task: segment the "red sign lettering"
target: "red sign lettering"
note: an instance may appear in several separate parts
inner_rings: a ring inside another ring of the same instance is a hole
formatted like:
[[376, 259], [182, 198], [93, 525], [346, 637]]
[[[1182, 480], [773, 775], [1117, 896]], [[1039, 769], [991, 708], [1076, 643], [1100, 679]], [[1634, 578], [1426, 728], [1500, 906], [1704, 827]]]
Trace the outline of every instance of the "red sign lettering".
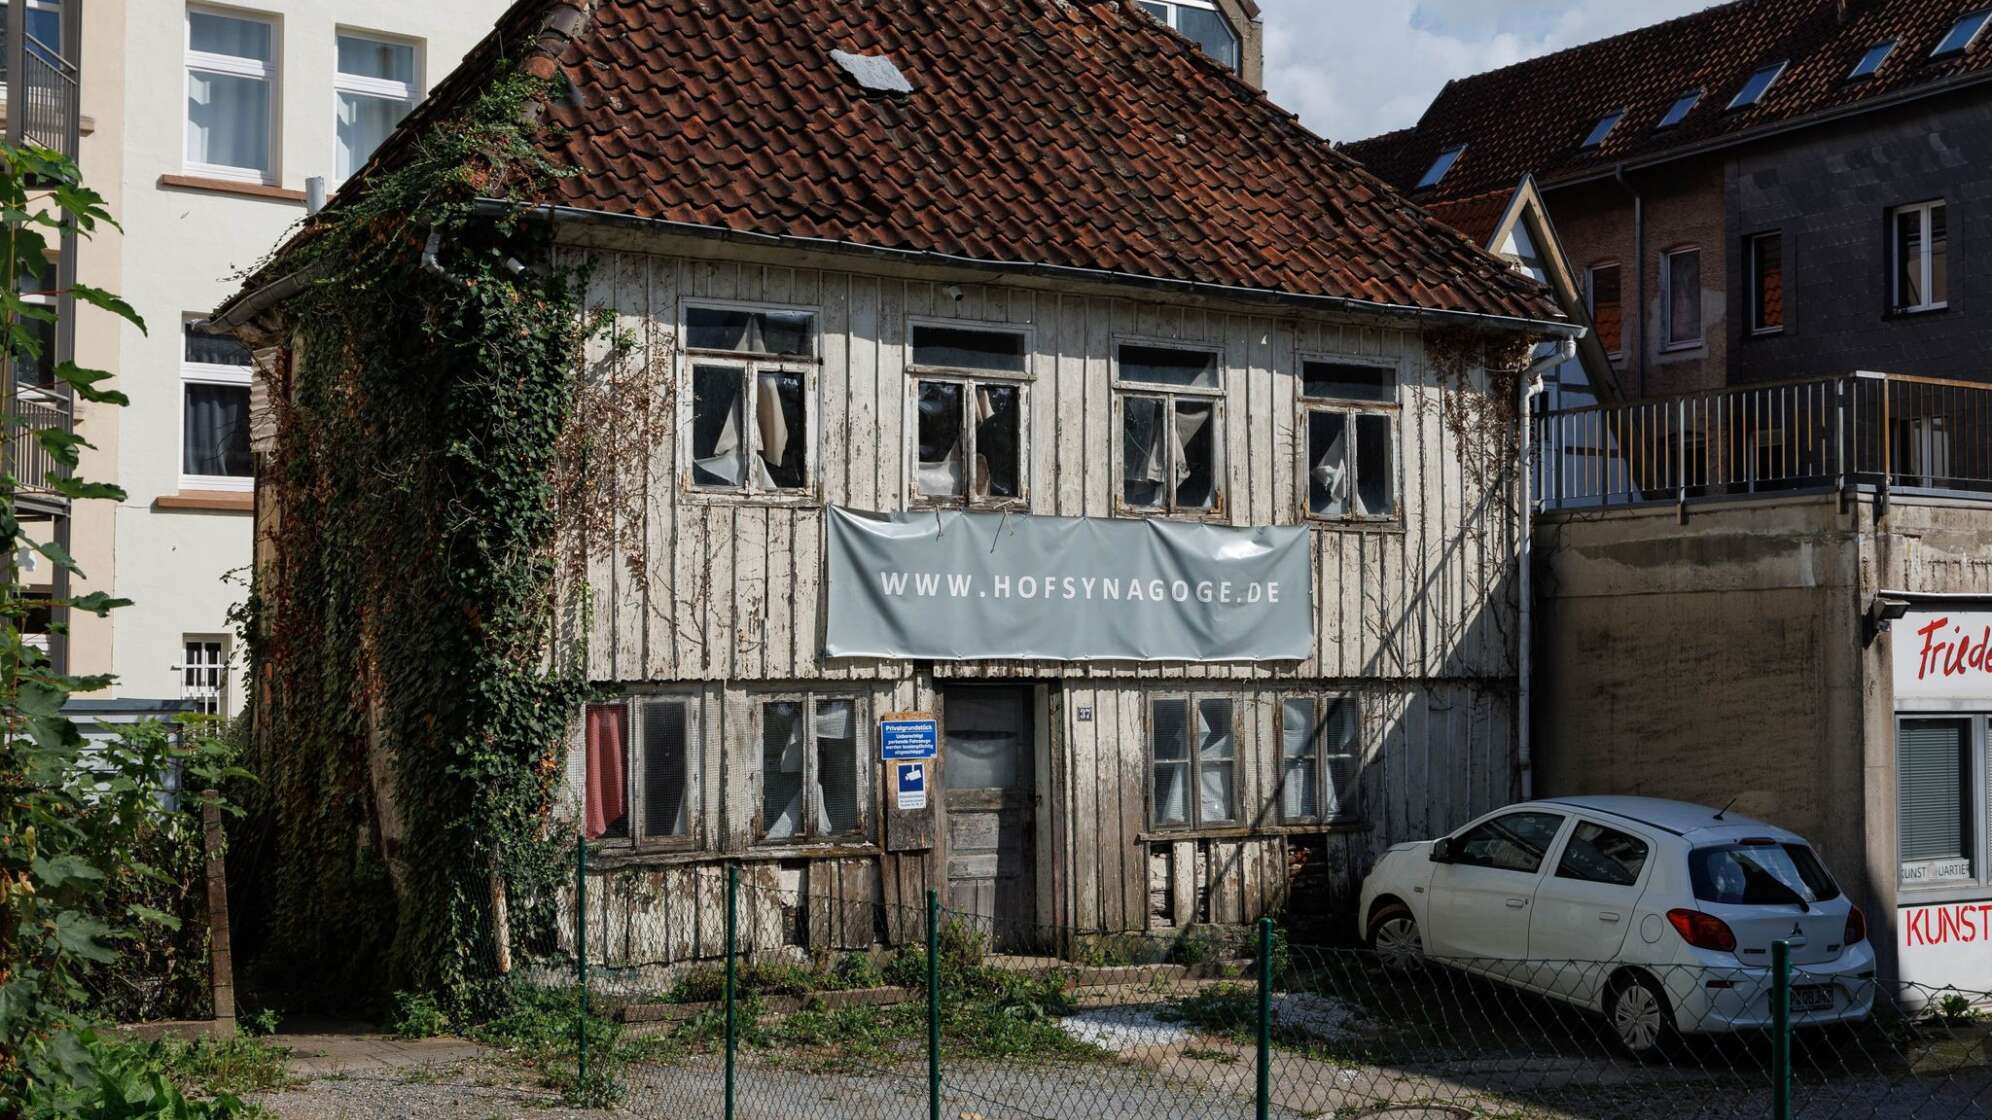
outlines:
[[[1992, 657], [1992, 625], [1984, 626], [1976, 641], [1959, 627], [1951, 626], [1949, 616], [1935, 618], [1915, 631], [1923, 639], [1918, 658], [1917, 680], [1926, 680], [1933, 676], [1948, 678], [1976, 673], [1992, 673], [1992, 663], [1988, 663], [1988, 657]], [[1937, 637], [1947, 626], [1950, 632], [1946, 638]]]
[[1992, 901], [1922, 907], [1902, 912], [1905, 947], [1936, 946], [1954, 943], [1970, 944], [1983, 940], [1992, 940]]

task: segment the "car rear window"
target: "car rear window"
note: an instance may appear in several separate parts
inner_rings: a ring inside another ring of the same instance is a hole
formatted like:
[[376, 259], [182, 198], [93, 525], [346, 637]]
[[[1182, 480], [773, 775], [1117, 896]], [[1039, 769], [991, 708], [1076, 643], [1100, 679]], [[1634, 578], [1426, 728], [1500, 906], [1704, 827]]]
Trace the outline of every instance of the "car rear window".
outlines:
[[1695, 897], [1701, 901], [1734, 905], [1791, 905], [1794, 901], [1819, 902], [1839, 897], [1838, 887], [1808, 847], [1802, 844], [1739, 844], [1698, 848], [1690, 851], [1690, 872]]

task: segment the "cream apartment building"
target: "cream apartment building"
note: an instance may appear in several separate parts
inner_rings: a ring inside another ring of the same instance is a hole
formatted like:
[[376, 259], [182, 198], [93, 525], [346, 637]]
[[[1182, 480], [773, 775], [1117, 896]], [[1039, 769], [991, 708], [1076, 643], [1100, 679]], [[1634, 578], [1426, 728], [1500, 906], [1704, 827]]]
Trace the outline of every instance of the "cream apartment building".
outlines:
[[[227, 5], [168, 0], [66, 0], [82, 4], [79, 49], [64, 52], [80, 65], [83, 171], [123, 225], [78, 249], [78, 279], [121, 293], [144, 315], [145, 334], [86, 307], [75, 315], [74, 352], [78, 363], [112, 371], [132, 402], [124, 410], [78, 409], [78, 429], [98, 447], [84, 463], [86, 477], [115, 480], [128, 492], [125, 502], [79, 502], [69, 528], [71, 547], [88, 576], [75, 590], [105, 589], [134, 603], [105, 619], [75, 618], [66, 651], [73, 672], [115, 674], [109, 697], [136, 700], [195, 699], [211, 710], [238, 711], [245, 689], [229, 609], [245, 599], [253, 529], [248, 431], [250, 372], [247, 354], [236, 343], [200, 333], [195, 324], [238, 286], [231, 278], [270, 249], [305, 212], [308, 181], [322, 176], [331, 191], [493, 24], [508, 0], [271, 0]], [[32, 9], [58, 9], [60, 0], [28, 0]]]

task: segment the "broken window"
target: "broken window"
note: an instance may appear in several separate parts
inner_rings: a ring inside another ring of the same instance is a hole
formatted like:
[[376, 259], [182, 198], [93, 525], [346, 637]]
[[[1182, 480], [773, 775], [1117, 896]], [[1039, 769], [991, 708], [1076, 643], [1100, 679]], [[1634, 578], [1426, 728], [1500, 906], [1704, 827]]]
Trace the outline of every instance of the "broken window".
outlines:
[[589, 705], [585, 708], [580, 773], [583, 786], [584, 829], [590, 838], [682, 845], [692, 839], [697, 808], [699, 740], [695, 705], [690, 697], [651, 695]]
[[1323, 361], [1303, 362], [1302, 400], [1343, 400], [1343, 405], [1326, 407], [1308, 403], [1303, 406], [1306, 455], [1303, 475], [1308, 515], [1333, 520], [1386, 520], [1396, 517], [1396, 377], [1394, 368]]
[[1158, 828], [1194, 828], [1231, 823], [1238, 819], [1237, 786], [1237, 755], [1233, 724], [1233, 701], [1227, 698], [1174, 696], [1153, 698], [1150, 707], [1150, 761], [1152, 784], [1152, 824]]
[[1024, 496], [1023, 430], [1024, 386], [1018, 382], [967, 376], [957, 371], [987, 371], [993, 374], [1024, 374], [1027, 363], [1026, 339], [1020, 332], [915, 325], [913, 329], [913, 369], [916, 374], [917, 432], [916, 493], [923, 498], [979, 504], [1014, 502]]
[[1355, 789], [1361, 757], [1359, 708], [1356, 700], [1348, 697], [1323, 698], [1300, 697], [1284, 700], [1281, 710], [1281, 819], [1288, 823], [1333, 820], [1354, 815]]
[[860, 833], [864, 825], [863, 774], [855, 701], [847, 698], [797, 697], [768, 700], [761, 705], [762, 775], [761, 836], [767, 840], [819, 839]]
[[[805, 492], [810, 487], [811, 443], [809, 408], [814, 316], [808, 312], [688, 307], [685, 337], [694, 354], [691, 381], [691, 481], [695, 487], [755, 493]], [[720, 355], [765, 355], [769, 360], [715, 360]]]
[[1128, 508], [1174, 512], [1214, 510], [1220, 506], [1222, 467], [1222, 408], [1218, 356], [1213, 352], [1124, 344], [1119, 351], [1119, 381], [1126, 385], [1178, 386], [1179, 392], [1126, 391], [1120, 395], [1121, 422], [1122, 503]]

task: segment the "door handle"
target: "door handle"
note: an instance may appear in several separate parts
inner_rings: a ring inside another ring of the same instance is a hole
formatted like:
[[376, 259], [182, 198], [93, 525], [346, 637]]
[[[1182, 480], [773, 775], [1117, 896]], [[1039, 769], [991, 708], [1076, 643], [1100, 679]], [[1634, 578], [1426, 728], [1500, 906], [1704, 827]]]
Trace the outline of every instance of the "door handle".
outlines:
[[1621, 919], [1621, 914], [1614, 912], [1600, 912], [1599, 917], [1600, 920], [1607, 923], [1618, 923]]
[[1521, 909], [1527, 905], [1527, 899], [1523, 898], [1511, 898], [1506, 899], [1506, 906], [1511, 909]]

